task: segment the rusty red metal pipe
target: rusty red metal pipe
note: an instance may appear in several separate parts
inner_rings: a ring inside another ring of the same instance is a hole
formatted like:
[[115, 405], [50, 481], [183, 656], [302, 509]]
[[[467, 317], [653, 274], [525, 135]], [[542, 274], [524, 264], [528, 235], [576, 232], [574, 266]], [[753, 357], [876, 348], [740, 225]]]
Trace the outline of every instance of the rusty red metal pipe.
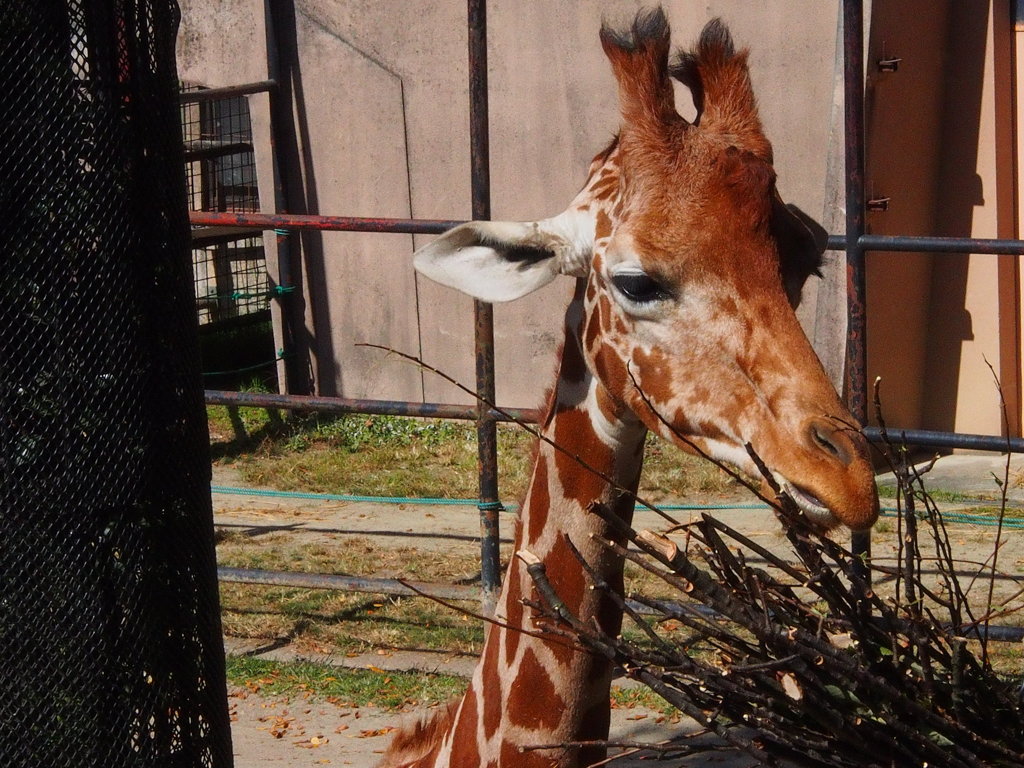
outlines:
[[189, 211], [190, 223], [197, 226], [216, 226], [251, 227], [254, 232], [268, 230], [288, 230], [348, 231], [361, 232], [418, 234], [440, 234], [463, 222], [455, 220], [434, 220], [310, 215], [275, 213], [256, 213]]

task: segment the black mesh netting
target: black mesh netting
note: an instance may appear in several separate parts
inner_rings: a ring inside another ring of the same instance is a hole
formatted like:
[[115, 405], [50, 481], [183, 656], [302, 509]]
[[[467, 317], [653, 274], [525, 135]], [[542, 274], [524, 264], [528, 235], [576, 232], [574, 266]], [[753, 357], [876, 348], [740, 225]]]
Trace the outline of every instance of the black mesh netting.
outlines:
[[231, 760], [210, 509], [208, 451], [199, 371], [174, 58], [178, 10], [173, 0], [0, 0], [0, 330], [0, 767], [230, 766]]

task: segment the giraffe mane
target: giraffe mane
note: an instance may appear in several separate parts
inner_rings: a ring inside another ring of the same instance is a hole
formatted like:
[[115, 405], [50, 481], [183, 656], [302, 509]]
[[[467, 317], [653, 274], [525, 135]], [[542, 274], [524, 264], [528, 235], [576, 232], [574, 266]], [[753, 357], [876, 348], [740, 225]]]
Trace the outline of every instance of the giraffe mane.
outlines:
[[452, 699], [443, 707], [405, 722], [395, 732], [377, 768], [412, 768], [436, 751], [440, 746], [442, 740], [454, 721], [455, 714], [462, 697]]

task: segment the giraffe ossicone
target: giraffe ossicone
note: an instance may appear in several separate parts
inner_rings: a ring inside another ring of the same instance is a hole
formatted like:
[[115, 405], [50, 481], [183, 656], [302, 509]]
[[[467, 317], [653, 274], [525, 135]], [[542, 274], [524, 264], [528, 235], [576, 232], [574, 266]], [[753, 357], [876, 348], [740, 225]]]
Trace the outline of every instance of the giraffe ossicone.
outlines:
[[[512, 301], [565, 274], [576, 279], [576, 292], [566, 312], [557, 376], [540, 428], [562, 451], [542, 441], [518, 525], [514, 550], [543, 565], [550, 583], [570, 611], [614, 636], [621, 626], [622, 613], [602, 591], [593, 589], [572, 550], [582, 553], [596, 578], [621, 589], [623, 561], [594, 539], [617, 539], [614, 530], [587, 509], [598, 503], [630, 522], [647, 431], [756, 475], [748, 444], [807, 515], [823, 525], [865, 529], [878, 517], [878, 501], [866, 442], [840, 401], [798, 323], [794, 310], [804, 282], [819, 269], [823, 246], [820, 229], [778, 197], [770, 145], [761, 128], [743, 49], [737, 52], [725, 24], [715, 19], [705, 27], [694, 49], [670, 57], [668, 23], [661, 9], [640, 13], [625, 32], [602, 27], [600, 38], [618, 84], [621, 124], [617, 138], [592, 161], [586, 184], [564, 213], [538, 222], [469, 222], [441, 236], [415, 254], [415, 268], [436, 281], [488, 301]], [[511, 558], [495, 611], [501, 623], [488, 626], [482, 656], [465, 696], [432, 718], [397, 732], [383, 766], [583, 766], [602, 758], [602, 748], [577, 744], [607, 738], [611, 666], [559, 638], [531, 634], [534, 617], [522, 601], [534, 592], [523, 556]], [[691, 88], [699, 117], [688, 122], [675, 111], [672, 77]], [[554, 750], [525, 750], [536, 744], [566, 744]]]

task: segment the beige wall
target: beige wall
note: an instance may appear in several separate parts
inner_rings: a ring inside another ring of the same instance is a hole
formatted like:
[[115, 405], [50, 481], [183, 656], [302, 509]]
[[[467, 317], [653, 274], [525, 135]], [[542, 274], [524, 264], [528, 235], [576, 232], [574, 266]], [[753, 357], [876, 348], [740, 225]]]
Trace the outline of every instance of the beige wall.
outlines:
[[[296, 134], [302, 161], [302, 187], [309, 212], [344, 215], [467, 219], [470, 209], [465, 3], [460, 0], [296, 0], [295, 36], [302, 70], [295, 91]], [[530, 2], [491, 2], [488, 9], [492, 193], [494, 218], [533, 218], [561, 211], [580, 185], [590, 157], [608, 141], [617, 127], [614, 87], [597, 39], [601, 19], [627, 20], [640, 2], [588, 3], [534, 0]], [[405, 365], [353, 346], [360, 341], [380, 343], [420, 355], [466, 382], [472, 382], [471, 301], [414, 276], [409, 264], [414, 237], [325, 233], [303, 236], [306, 291], [305, 337], [310, 344], [317, 391], [350, 396], [465, 401], [454, 389]], [[782, 194], [817, 217], [823, 210], [837, 4], [820, 0], [779, 3], [723, 0], [709, 3], [665, 3], [679, 44], [688, 44], [711, 15], [724, 16], [738, 41], [751, 46], [752, 73], [769, 135], [774, 141]], [[178, 64], [182, 78], [211, 87], [266, 78], [262, 0], [184, 0]], [[495, 312], [499, 400], [508, 405], [535, 406], [548, 382], [560, 333], [560, 316], [570, 288], [565, 281]], [[260, 169], [269, 170], [266, 96], [251, 97]], [[273, 199], [268, 174], [260, 174], [264, 211]]]
[[[888, 211], [868, 213], [868, 231], [877, 234], [934, 235], [957, 237], [1014, 237], [1016, 228], [1009, 6], [1004, 0], [874, 0], [867, 57], [867, 186], [869, 196], [891, 197]], [[868, 380], [881, 376], [885, 415], [890, 424], [991, 434], [1003, 433], [1003, 420], [992, 370], [1002, 382], [1012, 432], [1019, 434], [1020, 395], [1018, 270], [1015, 257], [875, 253], [868, 256]], [[875, 63], [884, 56], [902, 58], [897, 72], [879, 72]]]

